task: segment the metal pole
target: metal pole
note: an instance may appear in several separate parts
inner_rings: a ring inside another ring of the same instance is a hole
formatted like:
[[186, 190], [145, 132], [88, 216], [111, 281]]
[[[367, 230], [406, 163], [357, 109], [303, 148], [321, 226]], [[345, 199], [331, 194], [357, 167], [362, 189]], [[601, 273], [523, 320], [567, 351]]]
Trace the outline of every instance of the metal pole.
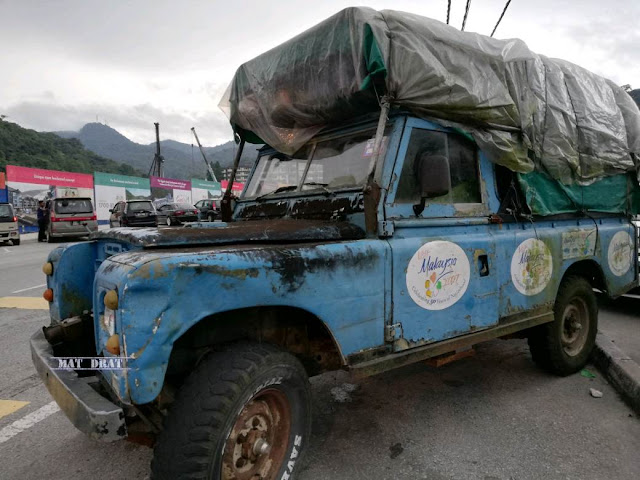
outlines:
[[244, 139], [241, 138], [234, 160], [232, 171], [221, 203], [222, 222], [230, 222], [232, 218], [231, 191], [239, 164], [245, 143]]

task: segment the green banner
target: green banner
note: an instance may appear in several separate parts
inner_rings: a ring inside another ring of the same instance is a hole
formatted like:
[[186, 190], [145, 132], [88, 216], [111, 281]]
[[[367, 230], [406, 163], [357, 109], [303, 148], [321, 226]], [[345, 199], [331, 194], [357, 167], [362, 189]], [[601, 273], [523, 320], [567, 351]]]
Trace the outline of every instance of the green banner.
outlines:
[[191, 184], [192, 188], [198, 188], [208, 190], [221, 190], [221, 186], [219, 182], [208, 181], [196, 179], [192, 179]]
[[127, 188], [150, 189], [150, 183], [149, 179], [145, 178], [121, 175], [107, 173], [95, 172], [94, 175], [94, 181], [95, 185], [101, 185], [119, 187]]

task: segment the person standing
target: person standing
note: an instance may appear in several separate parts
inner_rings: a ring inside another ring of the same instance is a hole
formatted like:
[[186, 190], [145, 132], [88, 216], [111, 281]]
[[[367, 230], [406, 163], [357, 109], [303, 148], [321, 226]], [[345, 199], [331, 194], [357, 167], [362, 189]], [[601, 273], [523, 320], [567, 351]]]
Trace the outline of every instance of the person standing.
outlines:
[[44, 201], [40, 201], [37, 212], [37, 218], [39, 230], [38, 233], [38, 242], [46, 242], [46, 233], [49, 216], [49, 213]]

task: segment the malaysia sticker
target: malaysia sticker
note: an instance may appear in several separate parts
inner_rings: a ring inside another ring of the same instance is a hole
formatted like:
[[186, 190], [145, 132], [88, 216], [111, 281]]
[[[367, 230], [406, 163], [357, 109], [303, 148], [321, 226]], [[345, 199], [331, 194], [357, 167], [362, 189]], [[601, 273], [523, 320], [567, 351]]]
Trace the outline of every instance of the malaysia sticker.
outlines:
[[618, 231], [613, 237], [608, 248], [608, 261], [609, 267], [613, 274], [617, 276], [622, 276], [627, 273], [632, 263], [633, 242], [631, 237], [627, 231]]
[[457, 244], [446, 241], [434, 241], [425, 244], [418, 249], [409, 262], [406, 277], [407, 289], [414, 302], [422, 308], [430, 310], [440, 310], [448, 308], [457, 302], [464, 294], [468, 286], [470, 275], [470, 267], [468, 259], [464, 251]]
[[513, 254], [511, 265], [511, 278], [517, 290], [524, 295], [531, 296], [542, 292], [549, 282], [553, 271], [553, 263], [551, 254], [545, 243], [533, 237], [522, 242]]

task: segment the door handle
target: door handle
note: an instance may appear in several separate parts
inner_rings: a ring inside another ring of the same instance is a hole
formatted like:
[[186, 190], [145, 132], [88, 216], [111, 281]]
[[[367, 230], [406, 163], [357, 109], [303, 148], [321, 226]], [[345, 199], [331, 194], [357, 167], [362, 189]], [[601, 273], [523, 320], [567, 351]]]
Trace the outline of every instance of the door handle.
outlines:
[[488, 276], [489, 274], [488, 256], [487, 254], [483, 254], [478, 256], [478, 262], [479, 274], [481, 277]]

